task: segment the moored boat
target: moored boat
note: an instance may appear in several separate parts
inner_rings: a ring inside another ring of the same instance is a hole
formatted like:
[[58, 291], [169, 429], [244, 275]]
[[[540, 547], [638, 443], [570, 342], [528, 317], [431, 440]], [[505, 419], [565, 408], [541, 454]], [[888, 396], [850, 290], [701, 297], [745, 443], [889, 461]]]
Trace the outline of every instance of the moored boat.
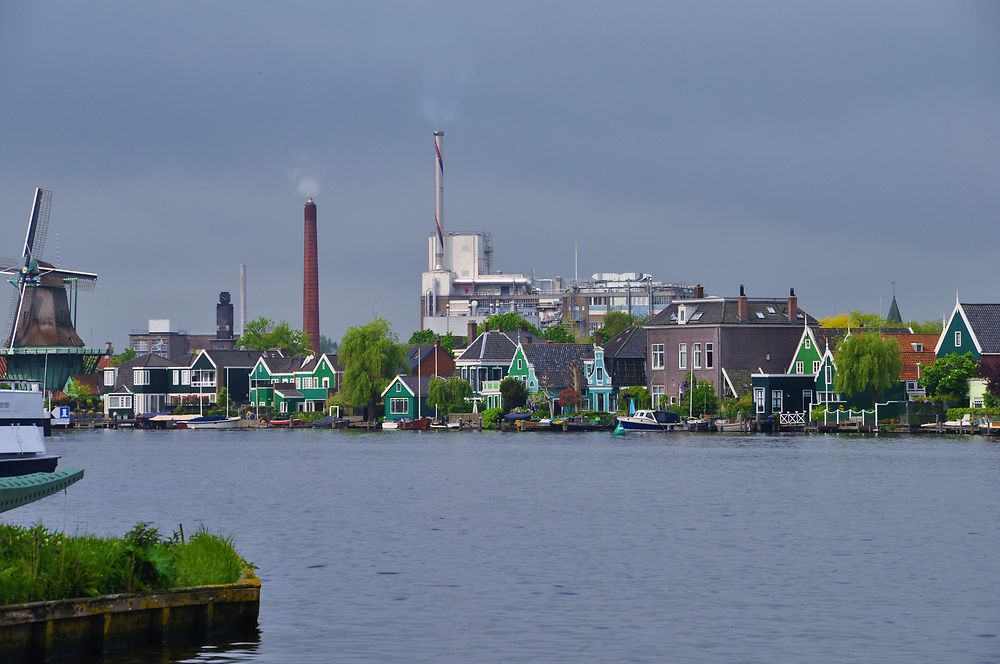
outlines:
[[427, 430], [430, 426], [431, 422], [430, 418], [424, 417], [423, 417], [412, 420], [402, 420], [398, 422], [398, 429], [403, 430]]
[[186, 421], [186, 428], [191, 429], [232, 429], [239, 428], [240, 424], [240, 418], [235, 416], [231, 417], [227, 417], [223, 415], [215, 415], [211, 416], [204, 416]]
[[619, 417], [618, 422], [623, 430], [652, 431], [672, 431], [683, 426], [678, 415], [672, 412], [645, 410], [637, 410], [634, 415]]
[[60, 456], [47, 453], [43, 439], [47, 433], [47, 414], [44, 409], [44, 397], [40, 391], [28, 389], [2, 389], [0, 393], [0, 477], [10, 477], [28, 474], [54, 472]]

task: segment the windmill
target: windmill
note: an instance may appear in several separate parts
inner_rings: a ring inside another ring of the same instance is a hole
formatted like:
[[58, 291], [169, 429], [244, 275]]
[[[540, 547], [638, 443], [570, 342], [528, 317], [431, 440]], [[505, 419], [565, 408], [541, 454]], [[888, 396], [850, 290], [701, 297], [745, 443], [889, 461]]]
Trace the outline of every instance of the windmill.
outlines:
[[105, 352], [87, 348], [75, 329], [76, 303], [79, 290], [92, 291], [97, 281], [97, 274], [61, 268], [41, 260], [48, 229], [52, 197], [51, 192], [40, 188], [35, 191], [21, 258], [0, 258], [0, 272], [14, 288], [11, 300], [0, 353], [6, 361], [6, 378], [16, 380], [30, 380], [44, 383], [47, 388], [62, 389], [70, 375], [95, 369], [97, 361], [87, 362], [86, 358], [99, 356]]

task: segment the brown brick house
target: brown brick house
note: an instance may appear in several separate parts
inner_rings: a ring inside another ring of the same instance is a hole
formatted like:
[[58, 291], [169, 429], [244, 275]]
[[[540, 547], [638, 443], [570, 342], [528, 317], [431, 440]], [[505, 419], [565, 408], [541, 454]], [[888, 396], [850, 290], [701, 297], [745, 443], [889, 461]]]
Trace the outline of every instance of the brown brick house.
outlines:
[[646, 371], [648, 388], [654, 397], [662, 395], [668, 403], [676, 403], [686, 387], [687, 374], [692, 371], [697, 381], [711, 381], [718, 395], [728, 395], [732, 391], [726, 386], [723, 372], [784, 373], [795, 352], [804, 325], [816, 326], [815, 319], [798, 308], [793, 288], [787, 298], [748, 298], [742, 285], [737, 298], [705, 297], [675, 302], [658, 314], [645, 325], [647, 354]]

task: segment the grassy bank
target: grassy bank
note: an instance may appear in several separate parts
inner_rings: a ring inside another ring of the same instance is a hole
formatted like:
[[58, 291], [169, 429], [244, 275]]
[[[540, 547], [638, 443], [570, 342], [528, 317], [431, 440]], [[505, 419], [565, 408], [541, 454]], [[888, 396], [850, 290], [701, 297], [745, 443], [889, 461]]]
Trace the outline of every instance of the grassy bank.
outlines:
[[98, 595], [237, 582], [248, 564], [233, 548], [231, 539], [200, 531], [185, 540], [178, 533], [168, 539], [147, 524], [139, 523], [121, 538], [106, 538], [91, 536], [70, 536], [49, 531], [41, 525], [30, 527], [0, 524], [0, 605], [36, 601], [89, 597]]

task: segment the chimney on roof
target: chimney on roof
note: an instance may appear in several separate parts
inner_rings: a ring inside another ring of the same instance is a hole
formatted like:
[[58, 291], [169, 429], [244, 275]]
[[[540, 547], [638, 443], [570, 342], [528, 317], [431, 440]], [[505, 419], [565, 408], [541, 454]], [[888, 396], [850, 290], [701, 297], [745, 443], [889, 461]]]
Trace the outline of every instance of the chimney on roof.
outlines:
[[467, 324], [467, 345], [471, 345], [477, 336], [477, 324], [475, 320], [470, 319]]
[[787, 310], [789, 319], [792, 323], [795, 321], [798, 313], [797, 304], [797, 298], [795, 294], [794, 288], [790, 288], [787, 305]]
[[596, 346], [600, 346], [602, 341], [601, 337], [601, 333], [600, 329], [596, 329], [594, 333], [594, 345]]
[[489, 332], [490, 330], [490, 323], [487, 321], [485, 321], [484, 324], [484, 332]]
[[745, 288], [743, 284], [740, 285], [740, 291], [737, 306], [737, 314], [741, 322], [748, 321], [748, 308], [747, 297], [745, 293]]
[[696, 284], [693, 289], [693, 298], [698, 299], [704, 298], [704, 287], [700, 284]]

